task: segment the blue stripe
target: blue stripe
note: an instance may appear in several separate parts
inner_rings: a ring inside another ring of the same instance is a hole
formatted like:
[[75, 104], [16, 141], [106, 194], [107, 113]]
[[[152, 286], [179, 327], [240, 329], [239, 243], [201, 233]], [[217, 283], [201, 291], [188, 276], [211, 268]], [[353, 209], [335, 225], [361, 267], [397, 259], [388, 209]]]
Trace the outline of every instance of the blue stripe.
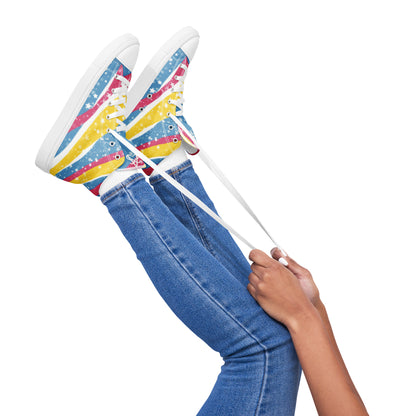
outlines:
[[93, 189], [98, 185], [102, 183], [106, 178], [107, 176], [103, 177], [101, 177], [85, 183], [83, 185], [87, 187], [88, 190], [92, 190]]
[[[107, 88], [109, 82], [114, 76], [117, 72], [121, 65], [123, 66], [123, 75], [126, 76], [131, 73], [118, 59], [114, 59], [100, 77], [88, 96], [81, 109], [77, 116], [78, 117], [83, 114], [91, 108], [95, 106], [101, 93]], [[81, 125], [75, 129], [67, 133], [58, 150], [55, 156], [59, 155], [68, 145], [81, 127]]]
[[103, 73], [91, 91], [88, 97], [84, 103], [82, 108], [77, 117], [87, 111], [94, 106], [97, 102], [100, 95], [107, 87], [110, 81], [114, 76], [117, 72], [121, 65], [121, 62], [116, 59], [114, 59], [108, 67]]
[[176, 70], [185, 58], [187, 58], [186, 54], [179, 48], [171, 57], [159, 73], [145, 94], [142, 98], [146, 97], [148, 94], [152, 94], [160, 90], [161, 87], [164, 83]]
[[66, 135], [57, 152], [55, 156], [59, 155], [66, 147], [72, 140], [75, 136], [81, 127], [82, 126], [79, 126], [71, 131]]
[[[96, 141], [89, 151], [80, 159], [74, 163], [68, 166], [56, 174], [57, 178], [64, 179], [72, 175], [86, 166], [108, 155], [113, 154], [122, 149], [118, 141], [110, 134], [103, 135], [103, 137]], [[114, 144], [113, 146], [109, 146], [112, 141]]]

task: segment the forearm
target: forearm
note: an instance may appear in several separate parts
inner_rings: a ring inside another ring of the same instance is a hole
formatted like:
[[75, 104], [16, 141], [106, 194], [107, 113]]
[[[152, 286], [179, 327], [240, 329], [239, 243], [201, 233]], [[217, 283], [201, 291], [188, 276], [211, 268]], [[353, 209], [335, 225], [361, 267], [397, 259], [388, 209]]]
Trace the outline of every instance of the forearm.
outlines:
[[288, 325], [299, 359], [311, 392], [319, 415], [324, 416], [356, 416], [367, 415], [366, 410], [352, 382], [335, 342], [328, 318], [324, 309], [319, 311], [312, 307], [306, 309]]
[[352, 388], [364, 406], [364, 404], [360, 396], [353, 383], [338, 347], [335, 338], [329, 319], [326, 309], [322, 301], [319, 301], [316, 307], [318, 311], [325, 329], [326, 330], [333, 349], [340, 363], [343, 368], [347, 378]]

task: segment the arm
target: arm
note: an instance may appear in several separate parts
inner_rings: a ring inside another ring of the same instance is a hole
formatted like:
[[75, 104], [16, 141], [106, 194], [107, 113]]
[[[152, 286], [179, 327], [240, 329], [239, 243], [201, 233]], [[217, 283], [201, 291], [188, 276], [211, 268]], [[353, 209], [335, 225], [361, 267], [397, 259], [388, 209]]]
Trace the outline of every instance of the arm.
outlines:
[[333, 348], [336, 356], [341, 366], [344, 370], [351, 388], [353, 389], [356, 395], [360, 400], [363, 406], [365, 406], [361, 399], [357, 390], [356, 390], [342, 357], [335, 339], [326, 309], [324, 305], [320, 299], [315, 306], [320, 316], [325, 329], [328, 335], [331, 345]]
[[252, 272], [249, 277], [250, 282], [247, 287], [250, 293], [270, 316], [286, 325], [291, 334], [298, 356], [318, 412], [319, 416], [364, 416], [368, 414], [362, 401], [352, 382], [335, 341], [325, 308], [319, 297], [319, 293], [309, 272], [288, 257], [283, 258], [284, 266], [278, 261], [282, 256], [280, 251], [276, 249], [272, 253], [273, 258], [258, 250], [253, 250], [250, 254]]

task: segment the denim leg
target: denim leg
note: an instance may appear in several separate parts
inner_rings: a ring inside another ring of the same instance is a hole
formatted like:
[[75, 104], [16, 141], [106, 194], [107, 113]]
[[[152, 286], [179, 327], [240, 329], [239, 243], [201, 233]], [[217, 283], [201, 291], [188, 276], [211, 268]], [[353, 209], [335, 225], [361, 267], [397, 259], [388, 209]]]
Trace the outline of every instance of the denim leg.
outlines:
[[[251, 271], [248, 261], [243, 254], [228, 231], [213, 219], [179, 191], [159, 175], [156, 175], [149, 180], [157, 194], [171, 211], [220, 263], [246, 287], [249, 282], [248, 277]], [[207, 194], [199, 178], [194, 169], [190, 160], [189, 160], [167, 172], [177, 181], [196, 196], [215, 212], [217, 212], [213, 203]]]
[[101, 198], [143, 265], [155, 287], [170, 308], [185, 325], [223, 357], [224, 363], [211, 394], [199, 412], [197, 416], [286, 416], [294, 414], [300, 375], [300, 366], [289, 333], [285, 327], [268, 316], [241, 284], [190, 232], [172, 213], [154, 192], [141, 174], [137, 174], [109, 191]]

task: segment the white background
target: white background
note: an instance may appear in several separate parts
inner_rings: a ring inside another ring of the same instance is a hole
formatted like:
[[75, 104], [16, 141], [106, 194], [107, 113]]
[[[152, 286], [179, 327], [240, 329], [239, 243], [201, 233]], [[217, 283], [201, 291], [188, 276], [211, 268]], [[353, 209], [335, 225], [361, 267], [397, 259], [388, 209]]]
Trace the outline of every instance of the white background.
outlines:
[[[311, 270], [319, 286], [348, 368], [371, 415], [416, 415], [414, 400], [415, 345], [415, 219], [416, 9], [413, 1], [208, 1], [43, 1], [10, 2], [2, 6], [1, 49], [1, 92], [2, 146], [1, 171], [0, 410], [1, 416], [52, 415], [104, 415], [194, 416], [210, 393], [223, 361], [177, 319], [154, 289], [130, 247], [100, 202], [82, 187], [64, 183], [38, 170], [33, 163], [38, 149], [78, 80], [98, 52], [112, 39], [128, 31], [137, 35], [142, 43], [135, 78], [154, 53], [177, 30], [190, 24], [200, 31], [201, 41], [187, 79], [185, 113], [199, 140], [237, 186], [288, 253]], [[223, 216], [262, 249], [272, 248], [233, 200], [196, 159], [196, 168]], [[297, 415], [312, 415], [316, 413], [304, 379], [299, 392]]]

